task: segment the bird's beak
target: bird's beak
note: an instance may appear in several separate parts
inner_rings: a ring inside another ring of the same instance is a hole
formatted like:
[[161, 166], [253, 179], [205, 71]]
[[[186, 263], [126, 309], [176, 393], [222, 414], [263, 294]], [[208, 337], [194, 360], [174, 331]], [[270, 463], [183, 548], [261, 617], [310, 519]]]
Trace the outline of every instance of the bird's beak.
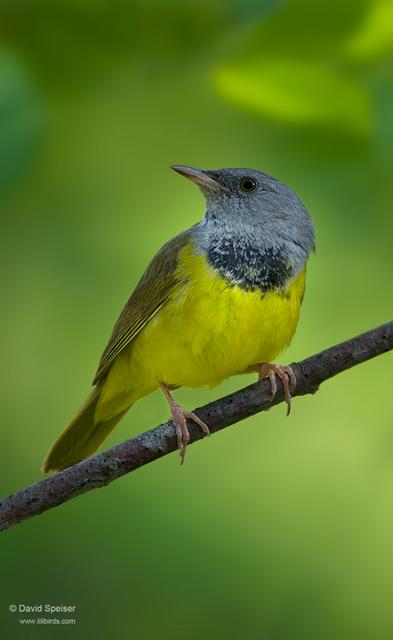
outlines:
[[172, 165], [171, 167], [172, 169], [193, 182], [201, 186], [212, 189], [221, 190], [225, 190], [225, 187], [221, 184], [214, 178], [210, 176], [208, 172], [201, 169], [180, 165]]

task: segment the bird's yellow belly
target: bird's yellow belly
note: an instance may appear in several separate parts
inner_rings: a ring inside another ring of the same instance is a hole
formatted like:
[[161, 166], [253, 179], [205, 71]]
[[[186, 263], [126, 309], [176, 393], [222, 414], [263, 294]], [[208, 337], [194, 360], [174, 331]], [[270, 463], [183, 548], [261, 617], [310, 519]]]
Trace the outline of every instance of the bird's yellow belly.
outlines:
[[[253, 364], [272, 361], [289, 343], [295, 331], [304, 290], [305, 272], [301, 273], [289, 286], [285, 292], [274, 292], [246, 291], [238, 286], [232, 286], [208, 265], [204, 257], [187, 252], [179, 264], [180, 280], [187, 283], [177, 286], [171, 298], [143, 329], [124, 354], [128, 364], [130, 381], [137, 382], [142, 396], [163, 382], [167, 385], [197, 387], [205, 385], [213, 386], [230, 376], [243, 372]], [[187, 270], [187, 280], [182, 270]]]

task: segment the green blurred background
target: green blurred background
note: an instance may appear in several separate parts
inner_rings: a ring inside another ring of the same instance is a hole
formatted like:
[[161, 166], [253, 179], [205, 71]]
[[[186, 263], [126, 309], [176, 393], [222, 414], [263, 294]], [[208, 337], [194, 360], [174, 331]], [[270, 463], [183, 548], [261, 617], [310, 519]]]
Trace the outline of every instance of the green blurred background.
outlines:
[[[393, 3], [387, 0], [349, 0], [317, 3], [313, 0], [155, 0], [132, 2], [96, 0], [1, 0], [0, 26], [1, 366], [1, 496], [40, 478], [39, 465], [48, 447], [87, 394], [96, 365], [116, 317], [151, 256], [165, 240], [201, 218], [204, 203], [197, 189], [167, 169], [172, 162], [205, 167], [250, 166], [272, 173], [293, 187], [311, 212], [317, 226], [317, 254], [310, 262], [307, 292], [298, 331], [284, 361], [299, 359], [392, 318], [393, 90]], [[190, 448], [184, 468], [179, 468], [177, 455], [171, 455], [99, 491], [93, 492], [14, 528], [1, 537], [0, 619], [4, 637], [64, 637], [201, 638], [284, 639], [384, 639], [393, 637], [393, 413], [391, 401], [391, 355], [383, 356], [325, 383], [316, 396], [296, 399], [290, 420], [281, 405]], [[76, 605], [76, 627], [22, 628], [8, 609], [10, 603], [48, 603]], [[166, 419], [169, 411], [158, 393], [138, 403], [116, 429], [108, 444], [118, 442]], [[177, 396], [190, 408], [252, 381], [242, 376], [213, 391], [178, 391]]]

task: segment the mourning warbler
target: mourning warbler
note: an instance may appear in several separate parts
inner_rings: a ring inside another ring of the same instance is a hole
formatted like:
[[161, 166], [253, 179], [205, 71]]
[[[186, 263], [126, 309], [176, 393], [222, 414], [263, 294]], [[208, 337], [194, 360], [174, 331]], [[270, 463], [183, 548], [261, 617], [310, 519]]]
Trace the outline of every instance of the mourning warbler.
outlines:
[[179, 387], [215, 386], [230, 376], [249, 371], [257, 371], [260, 377], [270, 376], [273, 395], [276, 388], [276, 374], [282, 381], [288, 406], [290, 402], [290, 385], [296, 383], [291, 369], [272, 363], [278, 354], [289, 345], [296, 328], [305, 287], [306, 262], [314, 246], [314, 227], [308, 212], [293, 191], [278, 180], [264, 173], [250, 169], [205, 170], [176, 165], [172, 169], [198, 185], [207, 202], [203, 220], [167, 242], [153, 258], [120, 315], [99, 364], [90, 396], [74, 418], [53, 444], [43, 464], [44, 472], [66, 468], [96, 451], [118, 422], [136, 401], [160, 388], [169, 403], [177, 436], [180, 455], [183, 461], [189, 436], [186, 418], [194, 420], [207, 435], [210, 428], [195, 415], [183, 409], [173, 398], [172, 391]]

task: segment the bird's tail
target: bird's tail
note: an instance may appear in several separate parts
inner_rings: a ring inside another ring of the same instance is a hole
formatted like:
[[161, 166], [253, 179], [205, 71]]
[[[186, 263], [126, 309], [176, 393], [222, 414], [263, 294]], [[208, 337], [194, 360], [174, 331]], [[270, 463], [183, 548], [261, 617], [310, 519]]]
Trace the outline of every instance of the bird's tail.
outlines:
[[74, 418], [60, 435], [51, 447], [42, 465], [42, 470], [45, 474], [50, 471], [58, 471], [77, 463], [86, 457], [93, 454], [107, 437], [129, 408], [128, 407], [109, 419], [98, 422], [94, 420], [96, 407], [100, 393], [100, 386], [97, 386], [92, 392], [85, 403]]

